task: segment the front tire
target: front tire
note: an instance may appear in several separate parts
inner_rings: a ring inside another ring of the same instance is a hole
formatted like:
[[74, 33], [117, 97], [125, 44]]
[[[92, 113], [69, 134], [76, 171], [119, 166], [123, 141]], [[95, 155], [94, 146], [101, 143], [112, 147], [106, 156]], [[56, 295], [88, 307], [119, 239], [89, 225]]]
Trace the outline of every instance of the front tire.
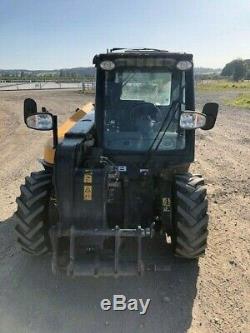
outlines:
[[20, 186], [21, 194], [17, 199], [17, 208], [16, 217], [17, 221], [15, 229], [17, 237], [17, 242], [23, 251], [32, 255], [41, 255], [47, 253], [50, 249], [50, 241], [48, 231], [49, 227], [48, 220], [48, 211], [50, 196], [52, 185], [52, 178], [51, 174], [45, 171], [31, 173], [30, 177], [25, 177], [25, 185]]
[[208, 219], [207, 210], [208, 204], [206, 196], [206, 189], [204, 185], [204, 181], [202, 177], [198, 175], [187, 174], [177, 175], [175, 183], [175, 201], [174, 224], [174, 230], [172, 239], [174, 252], [177, 256], [189, 259], [194, 259], [199, 257], [204, 254], [207, 244], [208, 228]]

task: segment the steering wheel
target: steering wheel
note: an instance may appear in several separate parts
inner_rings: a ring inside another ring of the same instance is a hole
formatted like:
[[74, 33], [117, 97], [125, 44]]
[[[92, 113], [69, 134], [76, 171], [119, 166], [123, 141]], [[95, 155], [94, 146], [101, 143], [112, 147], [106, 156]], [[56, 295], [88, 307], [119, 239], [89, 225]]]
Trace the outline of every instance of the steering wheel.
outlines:
[[[161, 122], [162, 118], [162, 113], [160, 109], [152, 103], [148, 102], [142, 102], [142, 103], [135, 105], [130, 111], [131, 123], [133, 123], [136, 125], [141, 122], [145, 124], [147, 123], [149, 127], [153, 128], [155, 123]], [[139, 112], [136, 115], [135, 112]], [[141, 110], [141, 111], [138, 110], [142, 109]]]

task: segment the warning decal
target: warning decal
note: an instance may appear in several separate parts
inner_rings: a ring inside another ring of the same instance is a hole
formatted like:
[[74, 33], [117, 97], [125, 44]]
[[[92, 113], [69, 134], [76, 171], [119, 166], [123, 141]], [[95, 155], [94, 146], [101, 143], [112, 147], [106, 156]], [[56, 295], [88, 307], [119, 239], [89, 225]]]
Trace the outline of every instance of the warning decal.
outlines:
[[92, 184], [92, 174], [84, 174], [84, 183]]
[[163, 212], [170, 212], [171, 210], [171, 202], [170, 198], [164, 197], [162, 199], [162, 204]]
[[84, 185], [84, 200], [92, 200], [92, 185]]
[[83, 200], [90, 201], [92, 200], [92, 171], [90, 170], [85, 170], [85, 172], [83, 178]]

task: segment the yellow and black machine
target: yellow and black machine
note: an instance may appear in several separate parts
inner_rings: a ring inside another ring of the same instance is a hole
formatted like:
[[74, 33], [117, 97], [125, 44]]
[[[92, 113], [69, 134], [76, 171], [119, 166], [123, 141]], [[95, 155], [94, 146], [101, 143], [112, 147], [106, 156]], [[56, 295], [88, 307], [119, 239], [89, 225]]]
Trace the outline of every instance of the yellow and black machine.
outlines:
[[[218, 111], [218, 103], [208, 103], [204, 105], [202, 112], [195, 111], [194, 90], [193, 55], [184, 53], [171, 53], [163, 50], [149, 49], [122, 49], [118, 48], [95, 56], [93, 62], [96, 68], [96, 84], [95, 105], [90, 104], [79, 110], [61, 127], [57, 128], [57, 117], [44, 109], [38, 113], [36, 102], [31, 99], [24, 100], [24, 121], [29, 128], [44, 131], [53, 130], [53, 144], [46, 144], [42, 163], [44, 170], [32, 173], [21, 187], [21, 194], [17, 201], [18, 205], [16, 231], [18, 243], [25, 252], [32, 255], [41, 255], [52, 251], [52, 272], [66, 271], [69, 275], [115, 276], [141, 274], [147, 269], [147, 254], [153, 241], [166, 243], [166, 235], [171, 241], [171, 247], [174, 254], [185, 259], [195, 259], [204, 254], [206, 248], [208, 223], [206, 189], [201, 175], [192, 175], [189, 171], [189, 166], [194, 160], [195, 132], [197, 128], [208, 130], [214, 127]], [[133, 247], [132, 253], [128, 254]]]

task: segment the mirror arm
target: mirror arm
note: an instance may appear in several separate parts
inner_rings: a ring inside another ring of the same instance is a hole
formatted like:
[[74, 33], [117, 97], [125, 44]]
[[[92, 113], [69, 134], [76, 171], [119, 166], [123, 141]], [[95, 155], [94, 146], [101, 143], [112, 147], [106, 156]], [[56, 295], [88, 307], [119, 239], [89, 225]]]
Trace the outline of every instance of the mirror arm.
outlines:
[[56, 115], [53, 115], [53, 148], [57, 148], [56, 147], [58, 144], [58, 132], [57, 117]]

